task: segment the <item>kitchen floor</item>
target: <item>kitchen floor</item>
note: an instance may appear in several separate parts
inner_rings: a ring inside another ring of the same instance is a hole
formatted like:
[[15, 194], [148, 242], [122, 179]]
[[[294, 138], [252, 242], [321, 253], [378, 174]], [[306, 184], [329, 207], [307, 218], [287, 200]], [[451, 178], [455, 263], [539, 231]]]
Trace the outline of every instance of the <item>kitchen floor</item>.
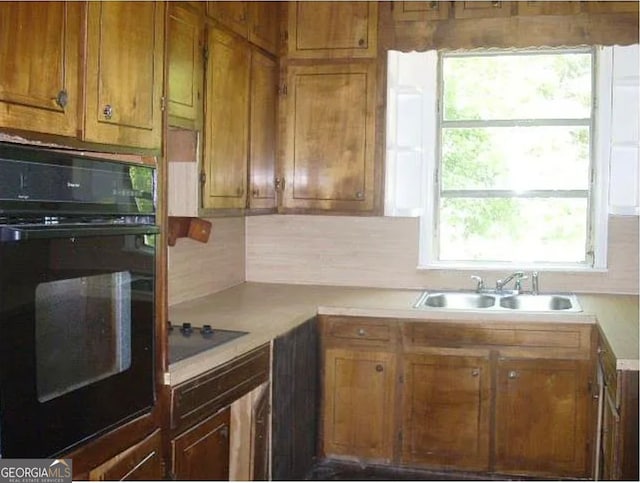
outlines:
[[325, 460], [315, 464], [311, 470], [306, 476], [304, 480], [319, 481], [399, 481], [405, 480], [412, 481], [485, 481], [489, 480], [498, 481], [522, 481], [526, 478], [508, 477], [500, 475], [484, 475], [462, 472], [444, 472], [405, 468], [392, 468], [374, 465], [364, 465], [354, 462], [347, 462], [332, 460]]

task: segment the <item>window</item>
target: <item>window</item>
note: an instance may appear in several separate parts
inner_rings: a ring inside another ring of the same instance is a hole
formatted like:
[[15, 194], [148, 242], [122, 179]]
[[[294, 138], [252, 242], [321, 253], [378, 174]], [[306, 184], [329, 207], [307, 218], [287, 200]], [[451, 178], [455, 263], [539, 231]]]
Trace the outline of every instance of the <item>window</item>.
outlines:
[[[388, 110], [387, 195], [394, 199], [394, 207], [386, 206], [387, 215], [408, 199], [421, 198], [421, 265], [476, 266], [556, 266], [593, 267], [595, 263], [595, 229], [606, 210], [601, 209], [598, 171], [594, 160], [595, 74], [596, 56], [592, 48], [575, 49], [498, 50], [446, 53], [402, 54], [390, 52]], [[413, 173], [395, 168], [412, 157], [426, 159], [424, 163], [414, 162]], [[411, 188], [416, 179], [430, 188], [420, 191]], [[403, 119], [403, 104], [405, 110], [413, 119]], [[408, 195], [400, 195], [406, 186]], [[418, 135], [416, 126], [425, 131]]]

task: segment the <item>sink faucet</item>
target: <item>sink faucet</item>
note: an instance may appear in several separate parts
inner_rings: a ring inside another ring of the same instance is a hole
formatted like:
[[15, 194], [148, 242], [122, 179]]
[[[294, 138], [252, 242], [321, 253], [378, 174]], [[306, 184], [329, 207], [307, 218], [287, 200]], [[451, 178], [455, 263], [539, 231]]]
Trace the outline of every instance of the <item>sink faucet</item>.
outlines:
[[485, 287], [484, 284], [482, 277], [476, 275], [472, 275], [469, 277], [477, 283], [476, 290], [476, 292], [479, 293], [483, 291]]
[[531, 291], [533, 295], [538, 295], [539, 291], [539, 273], [536, 271], [531, 273]]
[[522, 288], [522, 280], [529, 278], [522, 272], [518, 271], [513, 273], [504, 279], [500, 279], [496, 281], [496, 292], [503, 292], [504, 288], [511, 280], [515, 280], [514, 284], [514, 288], [518, 293]]

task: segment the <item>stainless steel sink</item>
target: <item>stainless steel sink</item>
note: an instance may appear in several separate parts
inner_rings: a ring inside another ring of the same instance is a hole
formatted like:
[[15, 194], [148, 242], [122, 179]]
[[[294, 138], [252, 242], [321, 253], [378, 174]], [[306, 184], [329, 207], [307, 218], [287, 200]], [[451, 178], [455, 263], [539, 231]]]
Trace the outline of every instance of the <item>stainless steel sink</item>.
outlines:
[[475, 293], [461, 292], [442, 292], [440, 293], [427, 293], [423, 303], [425, 306], [437, 308], [466, 309], [487, 308], [495, 305], [495, 297], [491, 295], [487, 295]]
[[499, 311], [559, 312], [581, 312], [582, 310], [575, 295], [571, 294], [527, 294], [483, 293], [460, 291], [435, 291], [433, 292], [424, 292], [414, 305], [414, 308], [425, 309], [464, 310]]
[[500, 298], [499, 305], [504, 308], [515, 310], [534, 311], [582, 311], [575, 296], [565, 294], [561, 295], [545, 294], [531, 295], [533, 294], [517, 294], [519, 295], [505, 296]]

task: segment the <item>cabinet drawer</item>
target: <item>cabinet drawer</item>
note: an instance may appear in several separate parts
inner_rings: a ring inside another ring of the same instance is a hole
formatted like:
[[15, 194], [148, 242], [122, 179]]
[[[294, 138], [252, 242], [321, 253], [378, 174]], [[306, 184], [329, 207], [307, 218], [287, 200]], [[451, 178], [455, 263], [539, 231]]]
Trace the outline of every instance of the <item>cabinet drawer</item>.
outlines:
[[324, 333], [329, 343], [342, 343], [371, 346], [388, 345], [393, 343], [397, 340], [396, 333], [396, 323], [367, 318], [353, 317], [329, 317], [324, 320]]
[[179, 385], [172, 389], [172, 407], [171, 428], [177, 433], [230, 404], [269, 379], [270, 365], [270, 345], [265, 345], [218, 367], [190, 381]]
[[427, 346], [458, 347], [470, 345], [485, 345], [520, 348], [534, 350], [543, 349], [577, 356], [582, 355], [588, 357], [590, 348], [591, 326], [571, 324], [519, 324], [509, 323], [505, 324], [497, 323], [488, 324], [482, 323], [456, 324], [440, 322], [420, 322], [414, 323], [408, 322], [403, 325], [403, 335], [406, 346]]

